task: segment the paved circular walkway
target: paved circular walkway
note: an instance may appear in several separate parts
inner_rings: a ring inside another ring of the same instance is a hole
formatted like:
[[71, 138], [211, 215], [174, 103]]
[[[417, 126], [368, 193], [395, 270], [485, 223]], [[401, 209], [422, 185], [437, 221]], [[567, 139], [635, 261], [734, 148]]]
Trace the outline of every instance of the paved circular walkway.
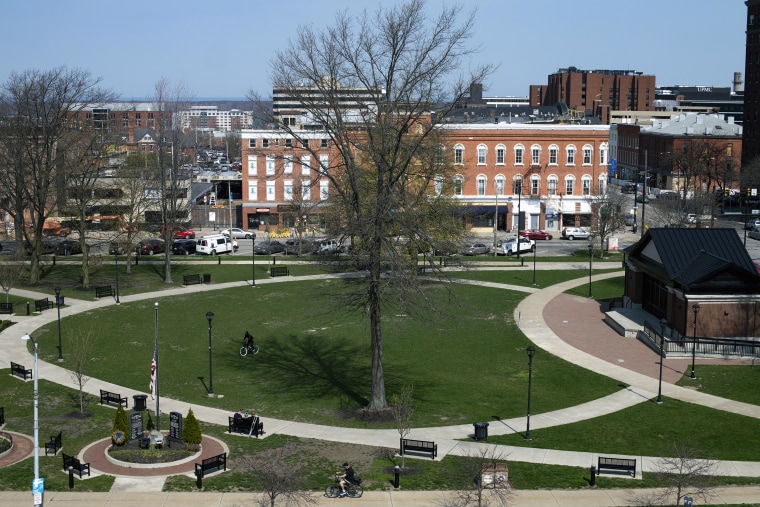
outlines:
[[0, 468], [14, 464], [23, 460], [33, 455], [34, 449], [34, 443], [33, 438], [23, 434], [8, 431], [4, 431], [4, 433], [10, 434], [13, 440], [13, 446], [9, 452], [0, 458]]

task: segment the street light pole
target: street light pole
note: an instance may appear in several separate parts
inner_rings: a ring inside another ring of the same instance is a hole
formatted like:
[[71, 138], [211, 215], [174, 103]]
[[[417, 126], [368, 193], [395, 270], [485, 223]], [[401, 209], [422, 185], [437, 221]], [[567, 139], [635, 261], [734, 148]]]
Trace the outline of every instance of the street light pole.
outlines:
[[255, 241], [256, 237], [254, 233], [252, 236], [252, 287], [256, 288], [255, 277]]
[[592, 278], [593, 256], [593, 245], [590, 241], [588, 245], [589, 259], [589, 274], [588, 297], [592, 299]]
[[518, 219], [517, 242], [517, 255], [521, 262], [521, 266], [524, 266], [524, 257], [521, 256], [520, 251], [521, 250], [520, 245], [520, 237], [521, 239], [520, 231], [521, 209], [522, 180], [521, 178], [519, 181], [518, 206]]
[[664, 328], [667, 323], [666, 319], [661, 319], [661, 329], [660, 352], [660, 358], [659, 377], [658, 396], [656, 402], [658, 404], [662, 404], [662, 376], [664, 357]]
[[527, 353], [529, 360], [529, 374], [528, 393], [528, 397], [527, 418], [525, 440], [531, 440], [530, 433], [530, 423], [531, 401], [532, 367], [532, 361], [535, 354], [535, 347], [531, 345], [527, 347]]
[[209, 388], [208, 395], [213, 398], [214, 395], [213, 387], [212, 364], [212, 320], [214, 315], [212, 311], [207, 311], [206, 315], [208, 322], [209, 361]]
[[33, 452], [33, 456], [34, 478], [32, 487], [34, 496], [34, 505], [39, 506], [43, 505], [41, 492], [37, 497], [36, 490], [43, 488], [40, 484], [39, 469], [39, 398], [38, 375], [38, 344], [28, 333], [21, 337], [22, 340], [31, 340], [34, 354], [33, 375], [33, 432], [34, 447]]
[[57, 313], [58, 323], [58, 361], [61, 362], [63, 361], [62, 351], [61, 328], [61, 321], [60, 308], [61, 304], [60, 299], [60, 294], [61, 290], [59, 286], [55, 288], [56, 298]]
[[537, 246], [538, 242], [537, 241], [534, 243], [533, 256], [533, 278], [532, 285], [536, 286], [536, 256]]
[[496, 180], [495, 185], [495, 210], [494, 214], [493, 237], [494, 257], [498, 256], [497, 255], [496, 245], [497, 243], [498, 221], [498, 197], [503, 187], [503, 184], [501, 180]]
[[115, 296], [116, 300], [115, 301], [118, 306], [120, 304], [119, 295], [119, 278], [118, 261], [118, 257], [119, 247], [117, 241], [117, 245], [115, 253]]
[[697, 315], [700, 309], [699, 303], [694, 303], [692, 306], [692, 310], [694, 315], [693, 322], [693, 331], [692, 354], [692, 359], [690, 379], [695, 379], [695, 351], [697, 338], [696, 334], [697, 324]]
[[154, 349], [155, 369], [154, 378], [155, 376], [154, 385], [154, 390], [156, 402], [156, 407], [155, 411], [156, 423], [155, 425], [156, 431], [160, 431], [160, 409], [159, 372], [159, 362], [158, 341], [159, 337], [158, 330], [158, 316], [159, 302], [154, 302], [155, 322], [155, 338]]

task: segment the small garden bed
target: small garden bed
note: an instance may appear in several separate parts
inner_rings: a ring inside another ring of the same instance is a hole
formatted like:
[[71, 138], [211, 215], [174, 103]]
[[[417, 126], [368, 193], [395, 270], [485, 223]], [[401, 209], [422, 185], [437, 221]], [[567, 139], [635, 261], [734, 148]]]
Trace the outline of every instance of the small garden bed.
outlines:
[[172, 443], [173, 447], [153, 448], [144, 449], [139, 447], [139, 440], [134, 440], [119, 446], [113, 446], [108, 449], [108, 455], [115, 460], [131, 463], [146, 464], [169, 463], [186, 459], [196, 454], [197, 452], [186, 448], [185, 444], [181, 443]]

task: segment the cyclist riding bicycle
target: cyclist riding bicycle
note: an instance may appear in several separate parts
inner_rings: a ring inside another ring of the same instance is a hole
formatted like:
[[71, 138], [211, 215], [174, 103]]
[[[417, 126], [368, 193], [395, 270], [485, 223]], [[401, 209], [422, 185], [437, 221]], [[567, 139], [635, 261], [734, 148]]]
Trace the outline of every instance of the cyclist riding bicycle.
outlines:
[[348, 483], [355, 483], [355, 473], [352, 467], [345, 461], [343, 465], [344, 470], [344, 474], [336, 473], [336, 476], [340, 479], [339, 483], [341, 490], [340, 496], [342, 497], [346, 495], [346, 487]]
[[244, 347], [249, 348], [253, 343], [253, 337], [247, 330], [245, 333], [243, 345]]

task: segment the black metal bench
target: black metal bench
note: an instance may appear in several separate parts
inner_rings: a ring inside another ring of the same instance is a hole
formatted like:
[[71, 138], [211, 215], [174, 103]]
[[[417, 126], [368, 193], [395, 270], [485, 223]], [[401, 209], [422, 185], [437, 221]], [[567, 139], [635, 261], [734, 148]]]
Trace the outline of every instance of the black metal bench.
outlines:
[[68, 471], [70, 467], [81, 479], [83, 472], [90, 476], [90, 463], [82, 463], [78, 458], [62, 453], [63, 463], [63, 470]]
[[1, 427], [5, 424], [4, 413], [4, 407], [0, 407], [0, 427]]
[[205, 474], [221, 470], [226, 472], [226, 453], [223, 453], [216, 456], [202, 460], [202, 463], [195, 463], [195, 473], [196, 477], [203, 478]]
[[40, 313], [45, 310], [54, 308], [54, 303], [47, 298], [42, 298], [44, 299], [35, 300], [34, 304], [35, 306], [35, 312]]
[[263, 427], [263, 423], [257, 415], [249, 417], [228, 417], [228, 433], [235, 433], [246, 434], [249, 436], [253, 435], [257, 437], [264, 434]]
[[58, 451], [62, 448], [62, 431], [58, 431], [60, 432], [56, 435], [51, 437], [49, 442], [45, 443], [45, 452], [46, 456], [50, 454], [56, 455]]
[[444, 258], [443, 261], [443, 266], [446, 267], [454, 266], [459, 267], [463, 266], [463, 263], [461, 259], [457, 258]]
[[200, 274], [189, 274], [183, 276], [183, 282], [185, 286], [187, 286], [193, 284], [202, 284], [202, 279]]
[[16, 376], [23, 379], [23, 380], [27, 380], [32, 379], [33, 376], [32, 369], [28, 369], [24, 367], [24, 366], [14, 362], [10, 362], [12, 375]]
[[407, 451], [410, 451], [426, 453], [430, 453], [433, 460], [437, 457], [437, 444], [431, 441], [424, 441], [408, 439], [401, 439], [400, 444], [400, 454], [405, 455]]
[[105, 405], [117, 406], [123, 403], [124, 408], [128, 408], [127, 397], [121, 397], [119, 394], [100, 389], [100, 404]]
[[7, 303], [0, 303], [0, 314], [13, 314], [13, 305], [12, 301]]
[[289, 276], [289, 268], [286, 266], [273, 266], [271, 267], [270, 268], [270, 277], [285, 276]]
[[636, 459], [617, 458], [605, 457], [598, 457], [597, 475], [599, 475], [602, 470], [620, 472], [620, 471], [628, 473], [633, 477], [635, 477], [636, 469]]
[[95, 298], [100, 299], [98, 298], [105, 297], [115, 297], [115, 292], [111, 285], [105, 285], [101, 286], [95, 287]]

